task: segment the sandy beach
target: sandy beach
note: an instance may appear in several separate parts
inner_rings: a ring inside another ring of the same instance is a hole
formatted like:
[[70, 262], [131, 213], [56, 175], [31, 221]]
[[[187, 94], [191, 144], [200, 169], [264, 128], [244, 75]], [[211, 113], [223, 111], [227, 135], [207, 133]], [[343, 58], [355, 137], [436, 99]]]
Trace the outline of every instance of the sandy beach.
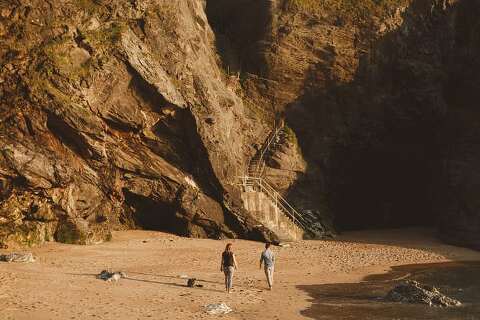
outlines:
[[[274, 247], [277, 257], [274, 291], [267, 291], [263, 272], [258, 268], [258, 258], [263, 247], [263, 243], [241, 240], [232, 240], [239, 265], [234, 281], [234, 291], [228, 295], [224, 292], [223, 275], [219, 270], [220, 254], [228, 241], [183, 238], [161, 232], [139, 231], [116, 232], [111, 242], [93, 246], [81, 246], [50, 243], [30, 250], [38, 258], [34, 264], [0, 263], [0, 319], [9, 319], [207, 319], [220, 317], [205, 313], [204, 305], [224, 302], [234, 310], [231, 314], [220, 316], [225, 319], [308, 319], [304, 312], [315, 302], [302, 287], [310, 285], [359, 282], [369, 275], [388, 273], [392, 267], [401, 265], [455, 261], [480, 261], [480, 252], [443, 244], [435, 238], [430, 230], [413, 228], [406, 229], [348, 232], [331, 241], [312, 240], [293, 243], [288, 247]], [[128, 277], [113, 284], [96, 279], [95, 275], [104, 269], [126, 272]], [[184, 275], [195, 278], [203, 287], [187, 288]], [[13, 250], [0, 250], [2, 254]]]

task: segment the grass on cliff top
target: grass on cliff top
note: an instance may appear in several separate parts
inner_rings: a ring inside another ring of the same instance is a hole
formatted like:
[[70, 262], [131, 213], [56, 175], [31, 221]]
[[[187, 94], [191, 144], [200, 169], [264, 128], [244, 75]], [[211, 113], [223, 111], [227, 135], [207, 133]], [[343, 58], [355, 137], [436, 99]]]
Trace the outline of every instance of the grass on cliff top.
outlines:
[[389, 12], [392, 8], [396, 8], [403, 5], [408, 4], [411, 0], [287, 0], [287, 8], [290, 10], [295, 10], [305, 12], [331, 12], [333, 11], [345, 17], [352, 19], [361, 16], [365, 17], [367, 15], [383, 15]]
[[95, 48], [96, 54], [79, 66], [70, 55], [72, 49], [76, 47], [73, 39], [68, 37], [54, 39], [46, 43], [42, 49], [45, 57], [48, 61], [41, 66], [42, 72], [49, 76], [53, 74], [57, 71], [61, 74], [71, 79], [78, 80], [84, 78], [88, 78], [91, 72], [98, 64], [98, 58], [107, 55], [114, 47], [116, 43], [120, 41], [122, 33], [124, 32], [125, 26], [114, 22], [106, 27], [91, 31], [85, 32], [80, 30], [80, 36], [85, 44], [91, 48]]

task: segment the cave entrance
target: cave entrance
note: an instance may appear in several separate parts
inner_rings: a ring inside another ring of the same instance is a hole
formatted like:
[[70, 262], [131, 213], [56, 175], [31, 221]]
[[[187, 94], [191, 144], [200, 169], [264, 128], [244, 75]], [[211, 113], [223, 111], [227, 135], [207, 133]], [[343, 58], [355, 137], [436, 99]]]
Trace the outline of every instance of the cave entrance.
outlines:
[[342, 160], [335, 177], [341, 182], [332, 186], [332, 201], [334, 212], [334, 223], [339, 230], [350, 230], [412, 227], [416, 226], [425, 227], [436, 227], [438, 222], [435, 214], [441, 202], [435, 195], [439, 195], [441, 169], [437, 167], [439, 162], [432, 159], [432, 152], [420, 145], [416, 146], [393, 144], [392, 147], [384, 145], [380, 148], [382, 149], [348, 152], [348, 158], [345, 154], [341, 155]]
[[124, 190], [125, 200], [126, 204], [133, 210], [133, 219], [136, 225], [142, 229], [146, 230], [161, 231], [172, 233], [183, 236], [187, 234], [186, 230], [187, 226], [185, 221], [177, 216], [175, 206], [170, 204], [152, 200], [152, 199], [133, 193], [127, 190]]
[[[415, 227], [437, 227], [439, 222], [438, 213], [445, 210], [447, 191], [444, 157], [445, 148], [442, 134], [443, 122], [435, 117], [412, 115], [401, 117], [396, 113], [382, 106], [379, 111], [362, 113], [343, 123], [343, 112], [337, 101], [337, 90], [330, 94], [307, 96], [300, 104], [288, 106], [285, 113], [288, 126], [295, 132], [301, 152], [307, 164], [305, 179], [313, 182], [299, 188], [314, 190], [316, 185], [322, 197], [313, 197], [317, 207], [327, 209], [336, 229], [340, 231], [369, 229]], [[325, 101], [324, 105], [318, 102]]]

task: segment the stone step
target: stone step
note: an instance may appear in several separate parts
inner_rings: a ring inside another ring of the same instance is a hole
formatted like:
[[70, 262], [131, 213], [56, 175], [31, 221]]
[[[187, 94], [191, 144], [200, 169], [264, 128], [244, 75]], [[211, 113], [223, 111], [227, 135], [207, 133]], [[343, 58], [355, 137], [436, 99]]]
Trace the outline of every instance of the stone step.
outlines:
[[258, 221], [277, 236], [281, 241], [296, 241], [302, 239], [303, 235], [303, 230], [293, 222], [292, 218], [279, 207], [275, 203], [267, 194], [257, 191], [247, 191], [242, 193], [242, 198], [245, 209], [249, 211]]

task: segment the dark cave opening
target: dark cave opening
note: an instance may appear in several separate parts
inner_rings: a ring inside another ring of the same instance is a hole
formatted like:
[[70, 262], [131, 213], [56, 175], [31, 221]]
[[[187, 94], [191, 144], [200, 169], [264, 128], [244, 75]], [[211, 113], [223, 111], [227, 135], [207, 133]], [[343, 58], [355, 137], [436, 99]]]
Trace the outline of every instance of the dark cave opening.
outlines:
[[136, 225], [140, 228], [145, 230], [162, 231], [184, 236], [187, 235], [186, 228], [186, 222], [178, 217], [176, 214], [176, 209], [174, 205], [154, 200], [131, 192], [127, 190], [123, 190], [125, 198], [125, 202], [133, 211], [132, 217]]
[[375, 139], [371, 142], [364, 136], [353, 138], [348, 145], [335, 148], [336, 160], [332, 170], [332, 208], [336, 211], [335, 224], [342, 230], [377, 228], [389, 228], [417, 226], [435, 227], [438, 223], [436, 215], [439, 201], [436, 197], [442, 193], [442, 155], [443, 146], [438, 134], [441, 130], [441, 121], [433, 119], [416, 119], [412, 117], [403, 123], [391, 114], [392, 120], [385, 123]]
[[327, 96], [314, 96], [300, 105], [287, 108], [286, 121], [289, 127], [295, 132], [300, 149], [307, 163], [307, 170], [304, 175], [304, 183], [297, 183], [291, 190], [299, 189], [308, 194], [314, 190], [322, 195], [311, 205], [318, 208], [320, 213], [330, 215], [336, 231], [389, 228], [400, 228], [417, 226], [434, 228], [438, 226], [443, 200], [439, 199], [439, 195], [445, 194], [445, 176], [442, 159], [445, 148], [442, 133], [444, 123], [441, 118], [398, 114], [386, 107], [383, 112], [356, 114], [347, 122], [346, 130], [341, 131], [334, 125], [324, 124], [333, 121], [326, 115], [337, 109], [329, 108]]
[[411, 150], [406, 154], [400, 154], [386, 150], [373, 150], [369, 153], [355, 155], [350, 158], [353, 163], [349, 164], [343, 173], [332, 185], [330, 201], [335, 214], [334, 223], [339, 230], [351, 230], [381, 228], [394, 228], [416, 226], [425, 226], [432, 227], [436, 225], [436, 220], [432, 206], [433, 194], [432, 187], [432, 169], [434, 168], [426, 158], [422, 151], [415, 152]]

